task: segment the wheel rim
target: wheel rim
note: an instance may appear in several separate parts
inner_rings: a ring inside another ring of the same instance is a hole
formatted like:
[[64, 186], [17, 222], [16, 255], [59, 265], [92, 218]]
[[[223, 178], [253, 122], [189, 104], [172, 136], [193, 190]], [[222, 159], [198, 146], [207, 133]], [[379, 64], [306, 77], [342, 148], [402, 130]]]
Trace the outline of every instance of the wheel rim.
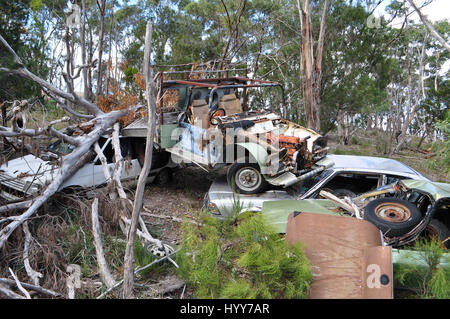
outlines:
[[261, 176], [259, 172], [256, 168], [250, 167], [245, 167], [240, 169], [239, 169], [236, 174], [235, 182], [238, 187], [243, 190], [248, 191], [252, 191], [256, 189], [260, 186], [261, 182]]
[[399, 223], [407, 221], [411, 217], [411, 213], [409, 209], [403, 205], [394, 203], [384, 203], [386, 204], [381, 204], [376, 207], [375, 212], [378, 218], [386, 221], [395, 223]]

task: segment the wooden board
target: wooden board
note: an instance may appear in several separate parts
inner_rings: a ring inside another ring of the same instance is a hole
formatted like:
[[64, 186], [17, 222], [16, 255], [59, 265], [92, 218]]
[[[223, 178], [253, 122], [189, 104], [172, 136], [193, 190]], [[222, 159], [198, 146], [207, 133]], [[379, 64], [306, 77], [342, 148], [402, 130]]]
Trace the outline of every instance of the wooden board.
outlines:
[[288, 218], [286, 237], [287, 242], [291, 244], [302, 242], [305, 246], [305, 252], [312, 265], [313, 271], [313, 281], [310, 292], [310, 298], [317, 299], [389, 299], [393, 298], [393, 277], [391, 247], [382, 245], [381, 233], [372, 223], [362, 220], [338, 216], [302, 212], [297, 214], [291, 213]]

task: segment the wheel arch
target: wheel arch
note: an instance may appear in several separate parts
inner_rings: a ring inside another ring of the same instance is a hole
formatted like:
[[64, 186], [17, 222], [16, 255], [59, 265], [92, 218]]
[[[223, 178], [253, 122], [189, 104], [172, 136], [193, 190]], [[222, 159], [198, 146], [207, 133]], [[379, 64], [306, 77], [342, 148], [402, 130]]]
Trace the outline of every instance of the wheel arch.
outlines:
[[232, 151], [233, 156], [233, 160], [236, 161], [246, 156], [250, 162], [250, 163], [254, 163], [258, 164], [261, 168], [267, 166], [268, 152], [261, 145], [254, 143], [249, 142], [247, 143], [238, 143], [230, 145], [227, 145], [227, 152]]

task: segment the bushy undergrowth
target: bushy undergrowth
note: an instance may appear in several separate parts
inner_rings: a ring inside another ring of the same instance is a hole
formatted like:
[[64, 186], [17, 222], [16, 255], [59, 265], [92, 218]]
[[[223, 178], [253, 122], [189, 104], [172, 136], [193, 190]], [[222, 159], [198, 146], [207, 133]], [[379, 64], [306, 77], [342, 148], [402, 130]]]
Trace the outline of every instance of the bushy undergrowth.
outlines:
[[397, 285], [413, 288], [417, 290], [417, 297], [421, 298], [450, 299], [450, 267], [443, 268], [441, 264], [443, 262], [448, 265], [450, 261], [445, 253], [449, 252], [439, 243], [435, 241], [419, 240], [415, 244], [414, 249], [418, 254], [408, 253], [403, 263], [397, 263], [394, 268], [394, 278]]
[[260, 215], [241, 214], [238, 218], [232, 218], [222, 221], [212, 218], [202, 212], [201, 221], [204, 225], [200, 227], [189, 223], [185, 224], [183, 230], [183, 249], [177, 254], [178, 274], [193, 287], [196, 298], [235, 298], [239, 299], [268, 298], [307, 298], [312, 277], [310, 265], [303, 252], [301, 244], [288, 246], [284, 239], [264, 224]]

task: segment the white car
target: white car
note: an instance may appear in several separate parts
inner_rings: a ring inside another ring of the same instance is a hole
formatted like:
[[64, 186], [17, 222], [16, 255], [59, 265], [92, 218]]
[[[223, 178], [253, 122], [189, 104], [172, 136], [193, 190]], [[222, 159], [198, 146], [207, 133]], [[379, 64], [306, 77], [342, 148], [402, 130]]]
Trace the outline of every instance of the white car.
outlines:
[[[29, 155], [11, 160], [0, 166], [0, 197], [10, 202], [31, 198], [39, 194], [56, 176], [59, 170], [58, 163], [61, 155], [68, 154], [73, 150], [73, 146], [57, 141], [48, 147], [49, 152], [39, 157]], [[136, 183], [142, 168], [145, 152], [145, 138], [127, 137], [120, 137], [120, 143], [122, 151], [122, 155], [126, 161], [121, 173], [121, 180], [130, 184]], [[60, 190], [71, 187], [89, 188], [107, 183], [98, 155], [92, 159], [61, 185]], [[155, 149], [152, 158], [152, 169], [146, 182], [152, 182], [157, 178], [163, 183], [170, 178], [172, 168], [177, 165], [171, 161], [170, 153], [159, 151]], [[114, 171], [114, 152], [110, 138], [101, 136], [99, 143], [107, 160], [107, 165], [110, 171]]]
[[409, 179], [429, 181], [427, 178], [410, 167], [398, 161], [392, 159], [377, 157], [346, 155], [336, 155], [330, 154], [322, 160], [324, 166], [329, 162], [328, 169], [305, 180], [295, 192], [288, 192], [283, 189], [276, 189], [257, 194], [236, 194], [228, 184], [222, 179], [216, 180], [211, 186], [204, 200], [203, 207], [217, 217], [223, 217], [231, 215], [237, 203], [245, 209], [260, 210], [265, 201], [286, 200], [318, 199], [320, 190], [326, 190], [339, 197], [347, 196], [354, 197], [358, 195], [395, 182], [399, 180]]

